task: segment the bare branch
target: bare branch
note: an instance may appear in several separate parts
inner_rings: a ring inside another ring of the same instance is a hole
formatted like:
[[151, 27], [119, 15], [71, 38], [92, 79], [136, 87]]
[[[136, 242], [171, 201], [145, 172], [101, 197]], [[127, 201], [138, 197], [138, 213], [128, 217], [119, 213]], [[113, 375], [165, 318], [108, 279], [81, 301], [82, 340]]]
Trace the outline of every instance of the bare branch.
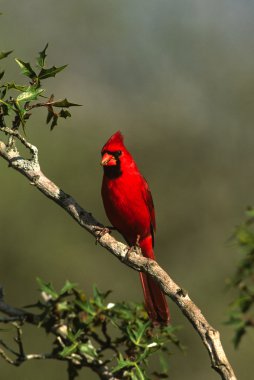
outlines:
[[[194, 303], [182, 288], [174, 282], [166, 272], [154, 261], [146, 258], [129, 249], [126, 245], [116, 240], [108, 233], [102, 235], [101, 230], [102, 224], [97, 221], [90, 213], [86, 211], [76, 202], [74, 198], [67, 194], [43, 174], [38, 163], [38, 155], [34, 154], [31, 160], [25, 160], [16, 149], [11, 149], [6, 146], [4, 142], [0, 142], [0, 154], [9, 164], [9, 165], [22, 174], [39, 190], [49, 198], [61, 206], [78, 224], [89, 232], [96, 238], [100, 245], [104, 247], [116, 257], [127, 265], [135, 270], [145, 272], [152, 276], [159, 284], [164, 293], [170, 297], [178, 306], [194, 327], [200, 336], [210, 356], [212, 368], [218, 372], [223, 380], [237, 380], [234, 372], [226, 356], [221, 343], [219, 332], [210, 326], [198, 307]], [[37, 152], [37, 148], [32, 146], [27, 146], [25, 141], [19, 140], [33, 152]]]

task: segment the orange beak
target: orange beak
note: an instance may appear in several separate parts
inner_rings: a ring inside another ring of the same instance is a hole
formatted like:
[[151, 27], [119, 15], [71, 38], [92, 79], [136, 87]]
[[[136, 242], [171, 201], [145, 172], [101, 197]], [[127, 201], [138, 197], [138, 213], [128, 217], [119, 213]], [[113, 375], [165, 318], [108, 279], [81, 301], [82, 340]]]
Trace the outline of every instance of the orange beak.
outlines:
[[104, 153], [102, 157], [101, 164], [103, 166], [116, 166], [117, 163], [115, 157], [113, 155], [106, 153]]

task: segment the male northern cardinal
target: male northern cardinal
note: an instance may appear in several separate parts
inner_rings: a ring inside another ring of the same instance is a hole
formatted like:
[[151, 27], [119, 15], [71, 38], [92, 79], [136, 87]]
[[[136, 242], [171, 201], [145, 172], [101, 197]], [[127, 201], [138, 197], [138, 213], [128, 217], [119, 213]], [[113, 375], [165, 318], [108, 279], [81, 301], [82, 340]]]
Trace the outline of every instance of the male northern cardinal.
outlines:
[[[114, 227], [122, 234], [126, 241], [130, 246], [134, 246], [138, 242], [143, 255], [151, 259], [155, 259], [153, 247], [154, 243], [154, 235], [156, 226], [154, 206], [152, 196], [146, 181], [139, 171], [137, 166], [133, 158], [124, 145], [122, 135], [119, 130], [109, 139], [102, 149], [102, 157], [101, 164], [103, 165], [104, 173], [102, 185], [102, 196], [105, 209], [108, 218]], [[144, 294], [146, 309], [151, 320], [156, 323], [165, 324], [169, 323], [170, 319], [170, 313], [163, 293], [156, 282], [150, 276], [140, 272], [140, 276]]]

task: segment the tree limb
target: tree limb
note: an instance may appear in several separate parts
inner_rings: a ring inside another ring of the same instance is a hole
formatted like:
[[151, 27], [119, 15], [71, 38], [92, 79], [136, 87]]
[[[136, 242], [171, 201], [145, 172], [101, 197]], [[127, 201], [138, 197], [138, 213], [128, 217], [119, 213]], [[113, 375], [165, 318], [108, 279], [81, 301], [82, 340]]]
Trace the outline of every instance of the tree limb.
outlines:
[[[17, 149], [6, 145], [4, 142], [0, 141], [0, 154], [9, 164], [13, 169], [18, 171], [28, 179], [32, 185], [33, 185], [45, 195], [63, 208], [80, 226], [84, 228], [95, 237], [101, 246], [105, 248], [121, 261], [135, 270], [147, 273], [157, 281], [164, 293], [170, 297], [178, 306], [191, 323], [200, 336], [210, 356], [212, 368], [218, 372], [223, 380], [237, 380], [234, 372], [226, 356], [221, 343], [219, 332], [212, 327], [207, 321], [199, 309], [184, 290], [172, 280], [168, 274], [154, 261], [144, 257], [134, 251], [129, 251], [129, 247], [113, 238], [109, 233], [103, 234], [101, 232], [103, 225], [94, 218], [91, 213], [87, 212], [76, 202], [74, 198], [67, 194], [48, 178], [42, 172], [39, 165], [37, 148], [29, 143], [15, 131], [15, 137], [19, 139], [30, 151], [32, 155], [31, 159], [25, 159], [21, 157]], [[7, 134], [12, 134], [14, 132], [1, 127], [0, 129]]]

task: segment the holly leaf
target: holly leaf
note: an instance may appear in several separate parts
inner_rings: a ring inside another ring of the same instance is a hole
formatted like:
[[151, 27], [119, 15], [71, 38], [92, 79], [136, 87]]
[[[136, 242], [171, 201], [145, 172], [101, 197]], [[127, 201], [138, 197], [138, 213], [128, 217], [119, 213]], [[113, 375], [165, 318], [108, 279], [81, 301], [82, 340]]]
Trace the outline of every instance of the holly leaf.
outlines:
[[52, 131], [57, 124], [58, 120], [58, 115], [57, 114], [53, 114], [53, 119], [50, 127], [50, 131], [51, 129]]
[[17, 98], [17, 100], [18, 102], [23, 101], [27, 102], [29, 101], [36, 100], [40, 94], [45, 90], [43, 89], [31, 87], [29, 85], [29, 89], [28, 87], [27, 91], [22, 92]]
[[54, 66], [48, 69], [42, 68], [38, 76], [38, 77], [40, 80], [45, 79], [51, 77], [55, 77], [56, 73], [57, 74], [67, 67], [67, 65], [63, 65], [65, 66], [58, 67]]
[[16, 58], [15, 60], [20, 67], [23, 74], [28, 77], [32, 79], [36, 78], [37, 76], [33, 69], [32, 68], [30, 64], [30, 63], [27, 62], [27, 63], [23, 61]]
[[45, 64], [45, 61], [47, 56], [46, 51], [48, 47], [48, 43], [47, 43], [44, 49], [40, 52], [39, 51], [39, 55], [36, 60], [37, 62], [37, 66], [41, 68], [43, 68]]
[[52, 109], [50, 108], [49, 107], [47, 116], [46, 120], [46, 124], [49, 124], [52, 119], [54, 116], [55, 115]]
[[2, 51], [0, 53], [0, 60], [5, 58], [13, 52], [13, 50], [9, 51], [6, 52]]
[[28, 86], [17, 85], [16, 83], [12, 82], [8, 82], [6, 83], [1, 87], [5, 87], [7, 91], [8, 90], [11, 89], [15, 89], [19, 91], [28, 91], [26, 90], [30, 87]]
[[61, 117], [65, 119], [68, 117], [71, 117], [71, 113], [67, 110], [62, 109], [59, 113], [59, 117]]
[[82, 106], [79, 104], [69, 102], [66, 98], [63, 99], [58, 101], [54, 101], [47, 103], [55, 107], [68, 108], [74, 106]]

